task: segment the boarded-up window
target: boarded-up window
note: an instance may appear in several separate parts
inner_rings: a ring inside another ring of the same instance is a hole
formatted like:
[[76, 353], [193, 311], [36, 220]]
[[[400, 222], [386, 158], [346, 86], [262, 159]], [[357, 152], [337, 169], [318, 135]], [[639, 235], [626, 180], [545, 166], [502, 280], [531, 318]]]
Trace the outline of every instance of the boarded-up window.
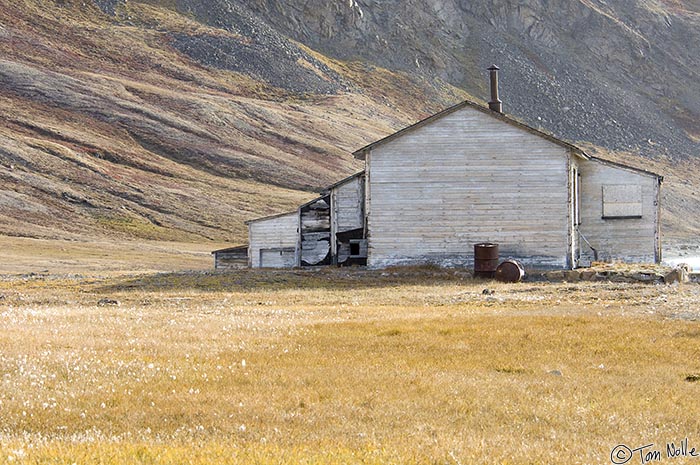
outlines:
[[603, 219], [632, 218], [642, 218], [642, 190], [640, 185], [603, 185]]

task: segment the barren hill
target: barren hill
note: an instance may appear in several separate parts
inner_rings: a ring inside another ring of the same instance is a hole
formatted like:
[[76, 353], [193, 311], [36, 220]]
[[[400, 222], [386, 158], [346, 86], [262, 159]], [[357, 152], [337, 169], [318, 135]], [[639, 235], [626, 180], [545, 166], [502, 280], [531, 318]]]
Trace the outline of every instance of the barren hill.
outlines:
[[[250, 2], [250, 9], [281, 31], [335, 58], [367, 60], [382, 66], [441, 78], [476, 95], [486, 97], [486, 83], [481, 72], [493, 62], [504, 68], [503, 88], [508, 111], [523, 118], [531, 125], [540, 126], [571, 140], [586, 141], [614, 150], [631, 150], [651, 154], [659, 152], [682, 158], [698, 152], [700, 137], [700, 72], [700, 4], [696, 1], [626, 0], [611, 2], [600, 0], [551, 1], [477, 0], [373, 0], [337, 2], [310, 0], [290, 4], [276, 0]], [[193, 5], [189, 10], [209, 21], [210, 17]], [[228, 5], [228, 0], [213, 0], [212, 5]], [[200, 3], [192, 0], [179, 0], [178, 4]]]
[[691, 2], [624, 1], [613, 6], [586, 0], [572, 3], [438, 0], [321, 2], [162, 0], [139, 1], [107, 0], [0, 0], [0, 234], [52, 238], [114, 237], [196, 241], [246, 241], [243, 220], [288, 209], [313, 196], [312, 191], [362, 168], [348, 152], [468, 96], [486, 98], [485, 67], [495, 61], [502, 67], [505, 111], [590, 150], [640, 152], [646, 159], [627, 154], [610, 155], [667, 175], [664, 203], [666, 231], [679, 239], [697, 233], [700, 221], [687, 221], [700, 211], [694, 185], [700, 130], [698, 4]]

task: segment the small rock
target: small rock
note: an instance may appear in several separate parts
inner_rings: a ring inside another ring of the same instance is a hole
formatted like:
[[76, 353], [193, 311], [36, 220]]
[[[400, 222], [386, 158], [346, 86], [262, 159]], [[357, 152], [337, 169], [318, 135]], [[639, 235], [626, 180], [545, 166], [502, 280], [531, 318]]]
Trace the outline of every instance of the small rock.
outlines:
[[483, 295], [491, 295], [495, 294], [495, 290], [486, 288], [482, 292]]
[[559, 370], [552, 370], [547, 373], [554, 376], [563, 376], [562, 372]]
[[586, 271], [581, 271], [579, 276], [582, 281], [594, 281], [596, 277], [597, 273], [596, 271], [592, 270], [584, 270]]
[[98, 305], [101, 306], [120, 306], [120, 302], [118, 300], [106, 298], [103, 298], [98, 301]]
[[565, 276], [564, 271], [558, 270], [556, 271], [551, 271], [546, 273], [545, 275], [547, 280], [551, 282], [556, 282], [565, 280]]
[[685, 379], [685, 381], [690, 382], [696, 382], [700, 381], [700, 374], [691, 374], [693, 375], [688, 375]]
[[675, 268], [664, 276], [664, 281], [666, 284], [681, 283], [685, 283], [689, 281], [689, 279], [686, 267], [679, 266]]

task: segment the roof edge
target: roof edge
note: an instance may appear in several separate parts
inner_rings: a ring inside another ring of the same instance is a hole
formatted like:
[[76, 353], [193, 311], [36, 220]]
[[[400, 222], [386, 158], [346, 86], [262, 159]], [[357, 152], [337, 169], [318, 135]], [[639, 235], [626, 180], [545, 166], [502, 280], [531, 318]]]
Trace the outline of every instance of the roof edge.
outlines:
[[298, 210], [293, 210], [295, 211], [290, 211], [282, 213], [275, 214], [257, 218], [245, 221], [244, 224], [248, 225], [252, 223], [278, 218], [289, 215], [296, 214], [298, 213]]
[[317, 197], [302, 204], [297, 208], [297, 212], [298, 212], [303, 208], [313, 204], [319, 201], [324, 200], [327, 196], [328, 198], [328, 194], [324, 195], [320, 195]]
[[541, 137], [580, 155], [585, 158], [590, 158], [582, 149], [568, 142], [566, 142], [550, 134], [534, 128], [513, 118], [505, 114], [497, 112], [475, 102], [470, 100], [465, 100], [453, 106], [452, 106], [389, 135], [353, 152], [353, 156], [358, 159], [363, 160], [366, 158], [366, 154], [377, 146], [382, 145], [408, 132], [412, 131], [459, 110], [466, 107], [470, 107], [492, 117]]
[[619, 168], [626, 169], [633, 171], [639, 174], [645, 175], [656, 178], [661, 182], [663, 181], [664, 177], [656, 173], [629, 165], [609, 160], [595, 156], [587, 156], [590, 160], [598, 162]]
[[215, 250], [210, 253], [212, 254], [219, 253], [237, 250], [246, 250], [250, 247], [246, 244], [247, 245], [242, 245], [234, 246], [222, 249]]
[[344, 178], [337, 182], [326, 187], [322, 190], [317, 193], [321, 194], [327, 194], [331, 190], [344, 184], [352, 180], [365, 174], [365, 170], [361, 171]]
[[596, 161], [621, 168], [628, 169], [641, 174], [651, 176], [663, 181], [663, 176], [656, 173], [632, 166], [590, 155], [574, 144], [561, 140], [553, 135], [527, 125], [505, 114], [490, 109], [473, 101], [465, 100], [457, 104], [428, 117], [374, 142], [354, 152], [353, 156], [358, 159], [362, 160], [366, 160], [366, 154], [374, 148], [390, 141], [406, 133], [419, 128], [441, 118], [466, 107], [471, 107], [487, 115], [524, 130], [547, 140], [566, 149], [582, 158]]

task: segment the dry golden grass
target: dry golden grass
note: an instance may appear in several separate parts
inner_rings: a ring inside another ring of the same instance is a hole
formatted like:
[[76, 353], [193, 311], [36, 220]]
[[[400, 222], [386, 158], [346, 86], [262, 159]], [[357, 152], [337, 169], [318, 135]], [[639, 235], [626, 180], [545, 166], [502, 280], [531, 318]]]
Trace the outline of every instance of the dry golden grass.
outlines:
[[[620, 442], [634, 446], [684, 439], [698, 442], [698, 384], [685, 379], [700, 372], [700, 329], [697, 322], [699, 286], [660, 286], [604, 283], [504, 285], [472, 280], [458, 272], [414, 269], [383, 272], [328, 270], [317, 272], [185, 272], [104, 278], [30, 277], [6, 277], [0, 284], [0, 462], [27, 463], [368, 463], [609, 463], [610, 449]], [[481, 294], [485, 286], [496, 291], [493, 295]]]
[[124, 241], [120, 242], [103, 240], [64, 241], [0, 236], [0, 247], [3, 251], [0, 263], [0, 274], [66, 274], [111, 275], [137, 272], [170, 271], [186, 269], [195, 270], [203, 270], [213, 266], [211, 251], [227, 246], [222, 243], [197, 243], [146, 241]]

